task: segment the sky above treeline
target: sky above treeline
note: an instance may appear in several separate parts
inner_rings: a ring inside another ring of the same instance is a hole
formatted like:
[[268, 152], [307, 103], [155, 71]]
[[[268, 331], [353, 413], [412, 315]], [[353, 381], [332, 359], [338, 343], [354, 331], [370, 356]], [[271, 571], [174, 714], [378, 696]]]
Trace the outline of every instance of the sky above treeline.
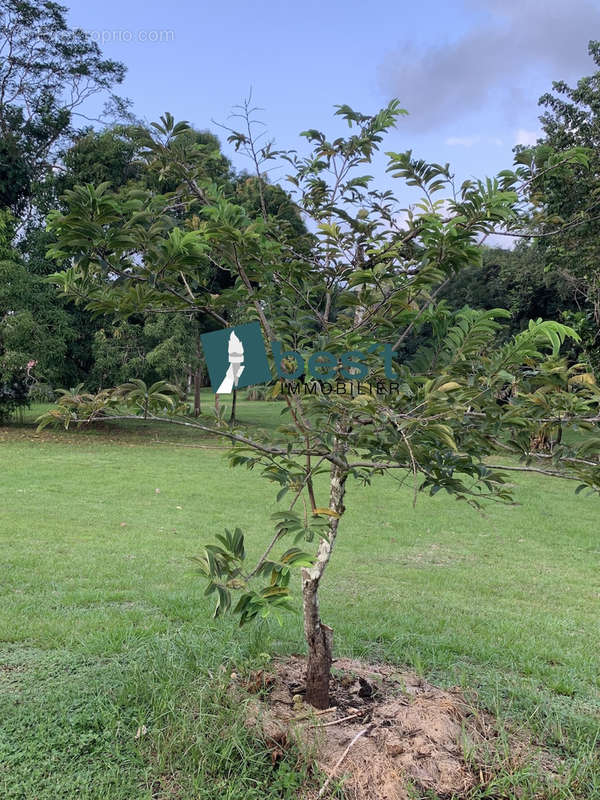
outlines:
[[[251, 92], [270, 136], [280, 148], [303, 148], [299, 131], [315, 127], [337, 136], [345, 130], [340, 120], [333, 121], [334, 104], [346, 103], [362, 112], [373, 112], [396, 96], [409, 113], [387, 139], [384, 149], [398, 151], [412, 149], [415, 155], [431, 161], [451, 162], [458, 179], [491, 175], [512, 165], [512, 149], [516, 143], [533, 144], [539, 132], [539, 98], [557, 79], [572, 83], [595, 70], [586, 48], [590, 39], [600, 39], [600, 0], [431, 0], [421, 3], [386, 0], [370, 3], [353, 0], [231, 0], [224, 2], [193, 0], [104, 0], [99, 4], [83, 0], [66, 0], [71, 25], [83, 28], [99, 41], [106, 56], [123, 61], [129, 69], [120, 93], [132, 99], [135, 116], [150, 122], [167, 110], [201, 129], [212, 129], [224, 140], [227, 136], [211, 121], [226, 122], [232, 108]], [[237, 167], [247, 166], [226, 142], [222, 147]], [[383, 182], [390, 185], [381, 160], [375, 167]], [[274, 180], [283, 180], [284, 172], [272, 174]]]

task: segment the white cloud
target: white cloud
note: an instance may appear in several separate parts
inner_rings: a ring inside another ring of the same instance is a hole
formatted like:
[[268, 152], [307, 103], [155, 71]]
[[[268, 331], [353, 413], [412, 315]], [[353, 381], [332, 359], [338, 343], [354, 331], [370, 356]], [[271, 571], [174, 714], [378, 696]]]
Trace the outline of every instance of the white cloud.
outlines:
[[[441, 125], [465, 118], [469, 114], [494, 109], [502, 111], [511, 126], [516, 113], [529, 112], [537, 98], [539, 77], [544, 76], [542, 90], [548, 89], [552, 79], [561, 78], [569, 82], [595, 68], [587, 53], [588, 40], [600, 27], [600, 5], [597, 0], [577, 0], [569, 4], [561, 0], [477, 0], [460, 0], [456, 5], [477, 11], [479, 21], [456, 38], [448, 36], [427, 44], [416, 44], [407, 29], [394, 50], [386, 54], [379, 69], [379, 79], [385, 94], [397, 97], [410, 114], [402, 126], [413, 131], [435, 131]], [[482, 20], [481, 12], [488, 13]]]
[[470, 147], [479, 142], [481, 138], [478, 136], [474, 136], [470, 137], [450, 137], [445, 140], [445, 143], [449, 146], [459, 146]]
[[536, 144], [537, 139], [541, 137], [542, 133], [540, 130], [529, 131], [524, 129], [520, 129], [516, 132], [514, 145], [519, 145], [531, 146]]
[[487, 139], [487, 143], [495, 145], [499, 147], [503, 146], [504, 143], [502, 139], [498, 137], [488, 137]]

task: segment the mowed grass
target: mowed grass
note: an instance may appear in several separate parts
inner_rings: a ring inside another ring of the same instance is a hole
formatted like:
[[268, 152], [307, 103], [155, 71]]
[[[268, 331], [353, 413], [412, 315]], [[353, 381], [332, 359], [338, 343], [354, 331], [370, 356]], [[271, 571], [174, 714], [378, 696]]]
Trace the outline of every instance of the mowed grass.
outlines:
[[[255, 741], [225, 690], [229, 670], [266, 662], [265, 654], [303, 651], [300, 616], [239, 631], [233, 619], [212, 621], [212, 604], [190, 558], [225, 527], [243, 527], [251, 553], [257, 554], [272, 533], [271, 513], [277, 509], [274, 488], [255, 471], [228, 468], [222, 444], [199, 433], [143, 423], [37, 435], [30, 423], [0, 430], [0, 797], [14, 800], [179, 798], [183, 800], [290, 798], [318, 776], [292, 752], [274, 766], [267, 746]], [[477, 694], [477, 703], [514, 727], [526, 727], [563, 762], [568, 778], [556, 797], [600, 798], [600, 771], [598, 766], [600, 610], [600, 510], [597, 497], [574, 496], [573, 483], [514, 473], [516, 506], [489, 505], [484, 516], [446, 496], [423, 497], [412, 508], [412, 489], [385, 477], [365, 488], [351, 482], [338, 542], [322, 591], [322, 617], [335, 628], [335, 653], [408, 665], [440, 685], [459, 685]], [[281, 408], [277, 403], [239, 402], [239, 417], [250, 425], [276, 426]], [[520, 795], [507, 777], [481, 797], [542, 797], [537, 780], [520, 778]], [[318, 502], [328, 504], [323, 482]], [[41, 410], [31, 410], [25, 424]]]

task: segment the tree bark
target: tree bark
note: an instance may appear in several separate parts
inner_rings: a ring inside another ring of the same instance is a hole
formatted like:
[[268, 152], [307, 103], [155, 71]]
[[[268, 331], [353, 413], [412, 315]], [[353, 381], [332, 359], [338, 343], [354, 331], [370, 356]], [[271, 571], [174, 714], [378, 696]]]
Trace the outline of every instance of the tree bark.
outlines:
[[201, 395], [200, 391], [201, 375], [201, 371], [199, 367], [197, 367], [194, 373], [194, 417], [198, 417], [201, 412]]
[[[323, 623], [320, 618], [319, 610], [318, 591], [321, 578], [330, 559], [337, 533], [340, 518], [344, 511], [344, 500], [347, 471], [343, 466], [332, 464], [330, 475], [330, 509], [339, 515], [330, 519], [327, 539], [321, 538], [314, 566], [302, 569], [304, 630], [308, 649], [308, 659], [306, 681], [306, 702], [318, 709], [326, 709], [329, 705], [329, 686], [332, 657], [333, 629]], [[343, 458], [345, 454], [345, 443], [338, 440], [334, 446], [336, 454]]]
[[333, 629], [321, 622], [319, 615], [318, 592], [318, 580], [303, 577], [303, 605], [305, 625], [305, 632], [308, 648], [308, 658], [306, 678], [306, 702], [318, 709], [325, 709], [329, 707], [329, 684], [332, 659]]

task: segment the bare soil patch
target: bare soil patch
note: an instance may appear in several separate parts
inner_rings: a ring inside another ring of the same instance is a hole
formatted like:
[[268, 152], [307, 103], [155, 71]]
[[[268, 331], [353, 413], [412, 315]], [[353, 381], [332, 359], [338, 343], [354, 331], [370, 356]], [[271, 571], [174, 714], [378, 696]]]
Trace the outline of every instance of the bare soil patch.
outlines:
[[556, 780], [560, 765], [522, 733], [511, 735], [509, 754], [505, 751], [506, 737], [490, 715], [476, 710], [458, 689], [441, 690], [411, 672], [400, 671], [389, 665], [372, 665], [349, 659], [337, 659], [334, 663], [330, 692], [331, 708], [319, 713], [303, 702], [305, 660], [297, 656], [274, 663], [269, 671], [258, 671], [243, 679], [233, 675], [235, 690], [253, 695], [248, 704], [248, 725], [257, 728], [270, 747], [274, 762], [282, 755], [287, 745], [294, 744], [315, 760], [329, 782], [320, 790], [305, 795], [306, 800], [332, 796], [337, 787], [343, 784], [343, 796], [349, 800], [408, 800], [428, 792], [439, 798], [468, 798], [476, 787], [486, 785], [500, 769], [516, 771], [535, 762], [540, 772]]

